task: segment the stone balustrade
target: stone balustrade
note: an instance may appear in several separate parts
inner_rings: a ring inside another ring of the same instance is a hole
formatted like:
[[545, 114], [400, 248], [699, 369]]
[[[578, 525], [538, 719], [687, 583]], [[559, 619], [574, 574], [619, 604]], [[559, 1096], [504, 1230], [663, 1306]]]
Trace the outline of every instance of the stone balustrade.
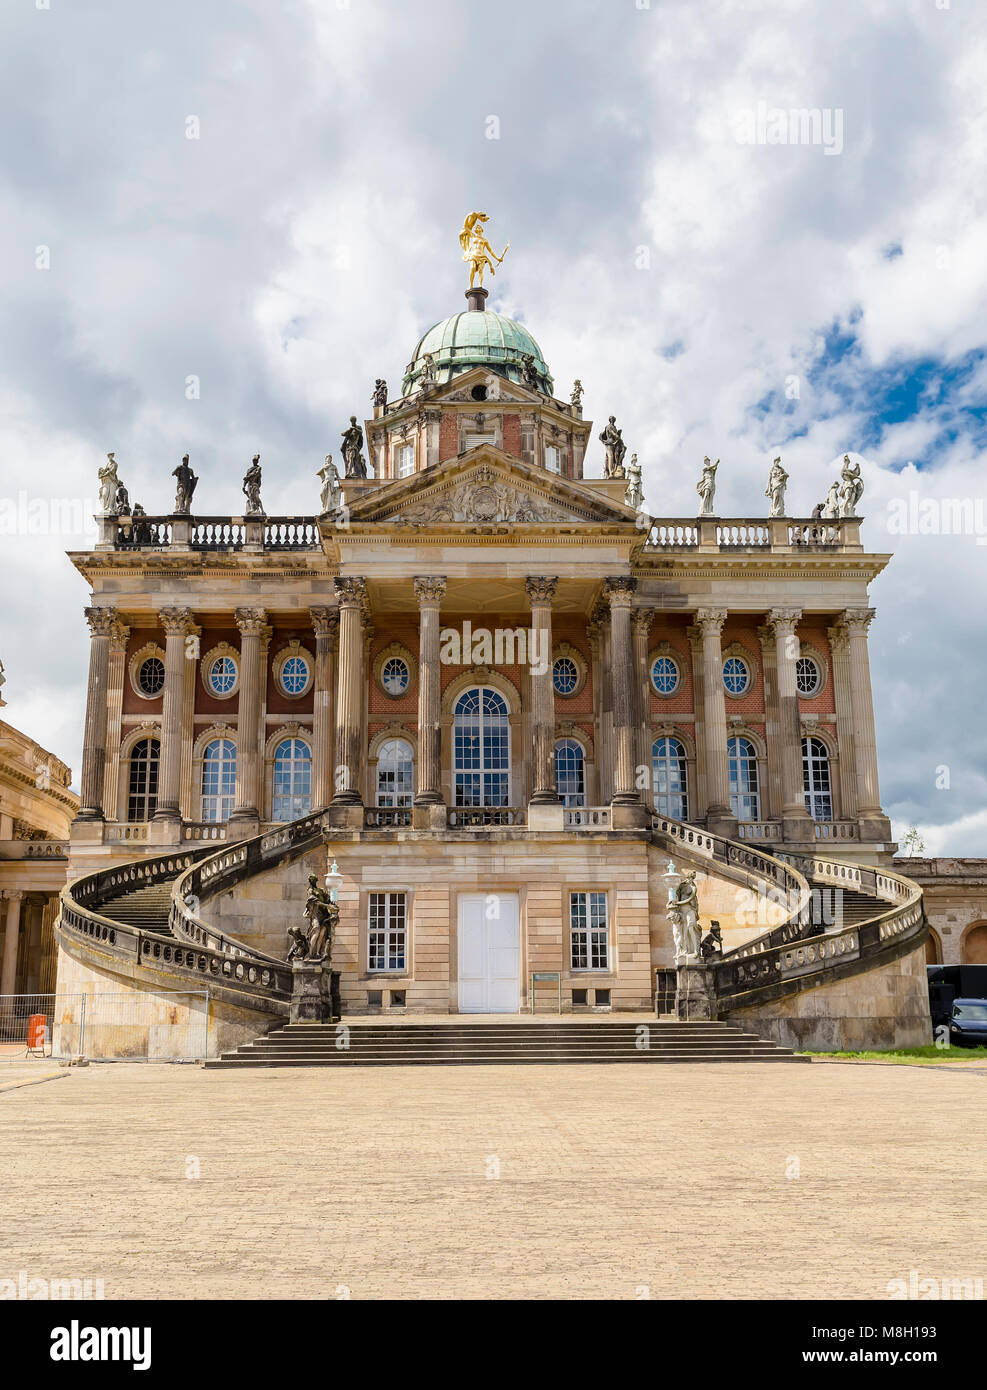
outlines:
[[790, 553], [805, 549], [861, 549], [859, 533], [860, 519], [855, 517], [821, 520], [780, 518], [774, 519], [705, 517], [696, 519], [651, 519], [645, 537], [644, 554], [653, 551], [695, 550], [708, 552], [757, 550]]
[[[131, 550], [176, 548], [200, 550], [237, 551], [246, 547], [273, 550], [319, 550], [321, 542], [317, 517], [242, 517], [154, 515], [134, 518], [128, 516], [100, 518], [100, 547]], [[804, 549], [860, 549], [860, 518], [820, 519], [807, 518], [675, 518], [645, 519], [644, 551], [695, 550], [763, 550], [789, 552]]]
[[68, 857], [69, 845], [67, 841], [47, 840], [0, 840], [0, 860], [33, 860], [62, 859]]
[[288, 517], [150, 516], [98, 517], [100, 531], [97, 549], [136, 550], [178, 549], [204, 551], [272, 550], [277, 551], [318, 551], [321, 547], [319, 527], [316, 517]]

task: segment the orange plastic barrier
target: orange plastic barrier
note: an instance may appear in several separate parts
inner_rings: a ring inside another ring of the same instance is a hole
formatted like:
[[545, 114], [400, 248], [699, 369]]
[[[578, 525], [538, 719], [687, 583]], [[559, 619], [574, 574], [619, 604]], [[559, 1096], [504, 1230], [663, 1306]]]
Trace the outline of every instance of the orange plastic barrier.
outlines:
[[27, 1042], [27, 1049], [43, 1051], [45, 1044], [46, 1015], [42, 1014], [33, 1014], [28, 1017]]

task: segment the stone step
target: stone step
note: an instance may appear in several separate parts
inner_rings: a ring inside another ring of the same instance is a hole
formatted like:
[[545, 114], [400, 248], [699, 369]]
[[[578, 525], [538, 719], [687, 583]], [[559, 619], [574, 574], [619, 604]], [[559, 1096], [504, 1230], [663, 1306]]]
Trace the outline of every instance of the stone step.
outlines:
[[691, 1053], [679, 1055], [652, 1052], [621, 1055], [587, 1053], [576, 1056], [501, 1055], [487, 1053], [473, 1057], [458, 1055], [440, 1058], [430, 1054], [415, 1055], [409, 1054], [382, 1059], [357, 1057], [342, 1052], [332, 1059], [316, 1060], [310, 1057], [250, 1057], [239, 1053], [205, 1061], [205, 1068], [222, 1069], [249, 1067], [300, 1067], [434, 1065], [443, 1066], [522, 1065], [589, 1065], [646, 1063], [657, 1064], [696, 1064], [750, 1062], [765, 1063], [809, 1063], [811, 1058], [781, 1051], [749, 1052], [737, 1049], [696, 1055]]
[[[341, 1024], [291, 1023], [210, 1061], [207, 1066], [325, 1066], [573, 1064], [658, 1062], [773, 1061], [806, 1061], [789, 1050], [731, 1024], [714, 1021], [691, 1023], [643, 1019], [638, 1023], [600, 1021], [534, 1025], [520, 1020], [500, 1024], [368, 1023], [346, 1024], [349, 1047], [337, 1048]], [[649, 1048], [638, 1048], [641, 1025], [647, 1025]]]

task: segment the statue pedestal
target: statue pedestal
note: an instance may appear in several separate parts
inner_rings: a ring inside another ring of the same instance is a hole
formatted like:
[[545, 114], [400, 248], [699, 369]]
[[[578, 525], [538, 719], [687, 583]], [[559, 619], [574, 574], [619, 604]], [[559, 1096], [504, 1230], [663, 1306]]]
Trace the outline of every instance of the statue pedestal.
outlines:
[[678, 964], [676, 970], [676, 988], [675, 1007], [676, 1017], [683, 1021], [694, 1021], [715, 1020], [717, 1016], [715, 991], [711, 972], [705, 964], [700, 961]]
[[340, 1016], [339, 1001], [339, 972], [328, 969], [323, 961], [295, 960], [292, 964], [293, 986], [289, 1017], [289, 1022], [336, 1022]]

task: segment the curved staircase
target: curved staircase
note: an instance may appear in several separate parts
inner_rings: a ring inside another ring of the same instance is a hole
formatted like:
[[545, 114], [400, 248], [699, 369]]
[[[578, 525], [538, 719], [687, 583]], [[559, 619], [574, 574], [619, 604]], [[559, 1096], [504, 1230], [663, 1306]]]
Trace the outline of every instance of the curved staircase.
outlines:
[[[246, 1009], [275, 1025], [287, 1019], [293, 985], [290, 965], [211, 928], [198, 914], [199, 904], [326, 843], [331, 837], [327, 811], [298, 819], [246, 841], [169, 852], [88, 874], [63, 889], [56, 935], [66, 953], [100, 970], [150, 988], [209, 989], [211, 998]], [[833, 860], [766, 852], [686, 823], [653, 817], [653, 843], [715, 869], [786, 906], [783, 920], [743, 946], [711, 960], [720, 1015], [772, 1003], [827, 983], [881, 967], [922, 946], [928, 931], [919, 887], [895, 872]], [[699, 1024], [649, 1023], [653, 1046], [638, 1048], [634, 1025], [602, 1022], [527, 1025], [519, 1021], [485, 1031], [482, 1025], [347, 1024], [351, 1043], [340, 1049], [332, 1025], [289, 1025], [214, 1061], [216, 1065], [393, 1064], [397, 1061], [549, 1061], [794, 1060], [791, 1052], [729, 1023]], [[835, 921], [829, 908], [839, 902]]]

